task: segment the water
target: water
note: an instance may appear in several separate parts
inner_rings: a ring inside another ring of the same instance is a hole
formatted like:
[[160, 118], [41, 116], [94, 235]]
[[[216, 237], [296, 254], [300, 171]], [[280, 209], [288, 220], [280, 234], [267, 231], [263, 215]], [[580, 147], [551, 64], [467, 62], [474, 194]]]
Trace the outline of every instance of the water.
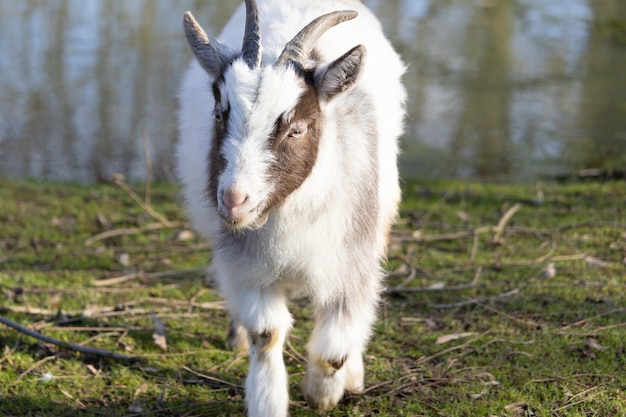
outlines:
[[[616, 0], [364, 0], [380, 18], [390, 38], [409, 66], [405, 80], [410, 93], [401, 167], [404, 176], [528, 179], [562, 174], [584, 168], [625, 168], [626, 160], [626, 1]], [[46, 0], [0, 0], [0, 176], [88, 182], [109, 178], [118, 172], [138, 181], [146, 175], [145, 149], [149, 150], [155, 175], [166, 179], [173, 171], [172, 152], [176, 138], [176, 92], [183, 72], [191, 57], [180, 29], [183, 11], [192, 10], [209, 33], [217, 35], [238, 3], [215, 0]]]

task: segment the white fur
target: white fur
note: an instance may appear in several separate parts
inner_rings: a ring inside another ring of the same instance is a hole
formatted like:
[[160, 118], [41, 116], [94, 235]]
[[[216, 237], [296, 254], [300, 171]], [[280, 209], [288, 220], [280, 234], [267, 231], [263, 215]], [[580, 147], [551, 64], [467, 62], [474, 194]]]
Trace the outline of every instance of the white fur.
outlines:
[[[250, 70], [242, 61], [237, 61], [228, 69], [220, 86], [223, 104], [230, 105], [230, 124], [222, 151], [229, 164], [219, 179], [220, 190], [237, 190], [249, 196], [245, 208], [262, 207], [275, 185], [265, 172], [273, 157], [264, 143], [280, 113], [291, 111], [303, 90], [292, 68], [271, 66], [285, 45], [301, 28], [320, 15], [337, 10], [357, 10], [358, 18], [335, 26], [321, 37], [315, 48], [325, 62], [330, 63], [358, 44], [365, 45], [367, 52], [365, 68], [352, 89], [321, 105], [324, 121], [317, 159], [310, 175], [282, 204], [271, 211], [266, 223], [257, 225], [255, 230], [241, 230], [239, 246], [226, 245], [219, 242], [224, 226], [215, 201], [220, 199], [208, 194], [209, 156], [214, 128], [212, 79], [195, 60], [185, 75], [180, 94], [180, 139], [177, 150], [178, 174], [184, 185], [185, 201], [192, 223], [206, 238], [215, 243], [212, 271], [234, 319], [248, 331], [252, 361], [246, 384], [246, 398], [249, 416], [280, 417], [288, 414], [287, 376], [282, 359], [282, 344], [293, 322], [285, 304], [288, 296], [309, 296], [315, 311], [316, 325], [308, 345], [309, 357], [308, 372], [305, 378], [305, 396], [320, 409], [330, 408], [340, 400], [345, 390], [359, 392], [363, 390], [363, 355], [375, 315], [383, 274], [379, 264], [386, 251], [386, 234], [396, 215], [400, 196], [397, 164], [398, 138], [402, 132], [405, 92], [400, 80], [405, 67], [382, 33], [379, 22], [361, 2], [354, 0], [258, 0], [261, 30], [263, 67]], [[356, 123], [341, 119], [341, 112], [354, 90], [366, 95], [371, 104], [371, 113], [365, 116], [374, 122], [377, 146], [377, 160], [374, 166], [364, 142], [370, 140], [365, 128]], [[218, 38], [235, 50], [241, 43], [246, 13], [241, 6]], [[377, 170], [377, 212], [368, 214], [355, 204], [359, 191], [368, 186], [362, 182]], [[372, 241], [348, 242], [346, 236], [354, 231], [353, 218], [358, 215], [365, 217], [374, 230]], [[266, 350], [256, 335], [273, 334], [274, 343]], [[345, 358], [345, 364], [334, 373], [323, 364]], [[252, 212], [242, 225], [255, 225], [257, 212]]]

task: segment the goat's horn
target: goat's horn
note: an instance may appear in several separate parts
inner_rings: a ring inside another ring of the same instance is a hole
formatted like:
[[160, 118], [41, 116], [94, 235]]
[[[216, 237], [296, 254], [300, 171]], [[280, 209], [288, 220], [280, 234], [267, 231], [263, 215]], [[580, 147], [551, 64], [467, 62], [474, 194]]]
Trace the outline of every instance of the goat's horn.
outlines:
[[245, 0], [246, 10], [246, 22], [242, 48], [242, 53], [244, 60], [250, 68], [254, 68], [260, 66], [261, 61], [260, 46], [260, 42], [261, 34], [259, 24], [259, 15], [256, 0]]
[[317, 40], [328, 30], [338, 24], [354, 18], [359, 14], [355, 11], [336, 11], [318, 17], [301, 30], [292, 40], [287, 43], [280, 55], [276, 63], [277, 66], [287, 64], [291, 62], [303, 66], [308, 58]]

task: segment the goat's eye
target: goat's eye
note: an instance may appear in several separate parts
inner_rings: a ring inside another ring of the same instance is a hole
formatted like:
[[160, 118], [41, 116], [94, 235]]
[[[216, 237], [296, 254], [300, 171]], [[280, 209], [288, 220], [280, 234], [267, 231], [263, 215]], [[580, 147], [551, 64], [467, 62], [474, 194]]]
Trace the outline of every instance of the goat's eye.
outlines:
[[293, 125], [292, 125], [287, 136], [291, 139], [297, 139], [301, 137], [307, 130], [307, 124], [305, 123], [297, 123]]

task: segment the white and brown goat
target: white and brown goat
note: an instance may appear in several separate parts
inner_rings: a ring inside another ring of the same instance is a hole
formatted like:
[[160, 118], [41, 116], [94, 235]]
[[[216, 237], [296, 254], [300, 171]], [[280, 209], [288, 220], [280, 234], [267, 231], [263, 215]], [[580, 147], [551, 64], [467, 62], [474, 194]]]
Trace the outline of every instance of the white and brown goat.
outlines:
[[[249, 416], [272, 417], [287, 416], [289, 400], [287, 375], [282, 355], [284, 341], [293, 323], [286, 303], [289, 297], [308, 297], [314, 311], [315, 326], [308, 347], [308, 367], [303, 390], [310, 405], [323, 410], [334, 406], [346, 391], [359, 392], [364, 388], [363, 354], [375, 319], [383, 275], [380, 263], [386, 252], [386, 239], [397, 212], [400, 194], [397, 164], [398, 139], [402, 131], [405, 91], [400, 80], [405, 67], [383, 34], [378, 20], [359, 0], [319, 0], [246, 0], [229, 21], [218, 40], [208, 37], [189, 12], [183, 17], [187, 40], [196, 59], [186, 73], [180, 94], [178, 174], [184, 186], [186, 205], [193, 224], [212, 243], [212, 271], [233, 319], [229, 336], [231, 345], [250, 345], [250, 365], [245, 392]], [[243, 39], [243, 47], [233, 48]]]

